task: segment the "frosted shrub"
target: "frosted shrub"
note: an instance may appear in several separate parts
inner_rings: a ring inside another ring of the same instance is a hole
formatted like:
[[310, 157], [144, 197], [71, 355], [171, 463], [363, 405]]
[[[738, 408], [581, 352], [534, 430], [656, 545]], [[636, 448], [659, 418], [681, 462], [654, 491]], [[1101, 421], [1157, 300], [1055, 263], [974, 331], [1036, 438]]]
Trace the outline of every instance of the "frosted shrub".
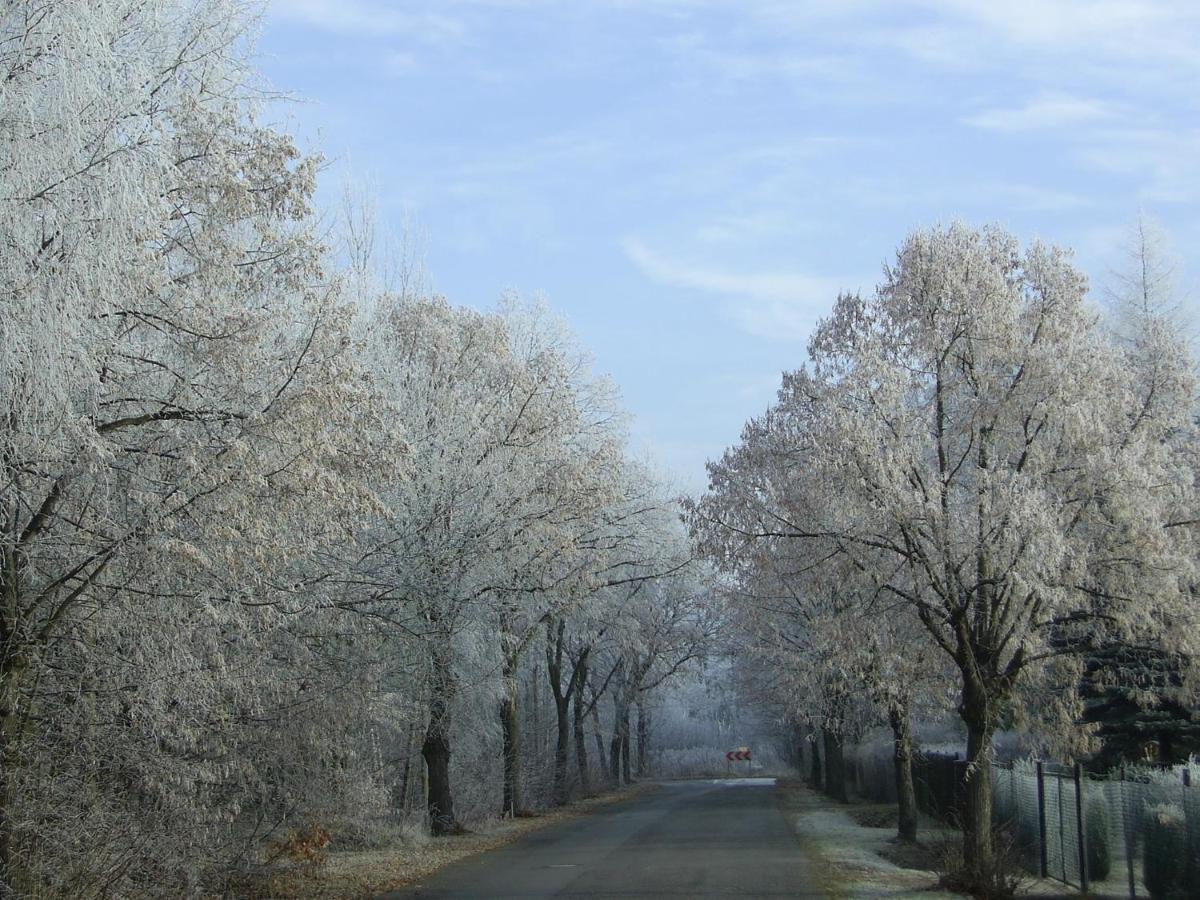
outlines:
[[1145, 810], [1143, 820], [1143, 880], [1153, 900], [1182, 900], [1188, 895], [1185, 881], [1187, 853], [1186, 826], [1183, 810], [1175, 804], [1164, 803], [1148, 806]]

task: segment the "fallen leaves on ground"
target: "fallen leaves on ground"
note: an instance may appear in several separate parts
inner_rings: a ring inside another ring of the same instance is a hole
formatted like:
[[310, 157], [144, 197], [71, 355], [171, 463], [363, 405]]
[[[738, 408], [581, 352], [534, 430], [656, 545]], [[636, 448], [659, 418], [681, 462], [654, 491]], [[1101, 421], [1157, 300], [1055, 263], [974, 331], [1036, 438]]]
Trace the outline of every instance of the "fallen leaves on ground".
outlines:
[[469, 833], [437, 838], [417, 834], [394, 846], [380, 849], [345, 851], [330, 850], [325, 864], [317, 871], [305, 871], [297, 867], [289, 867], [272, 875], [262, 887], [262, 898], [312, 898], [316, 900], [357, 900], [371, 897], [409, 885], [460, 859], [499, 848], [527, 833], [577, 817], [597, 808], [642, 794], [655, 788], [653, 783], [639, 783], [623, 790], [573, 802], [563, 807], [520, 816], [514, 819], [499, 819], [473, 824]]

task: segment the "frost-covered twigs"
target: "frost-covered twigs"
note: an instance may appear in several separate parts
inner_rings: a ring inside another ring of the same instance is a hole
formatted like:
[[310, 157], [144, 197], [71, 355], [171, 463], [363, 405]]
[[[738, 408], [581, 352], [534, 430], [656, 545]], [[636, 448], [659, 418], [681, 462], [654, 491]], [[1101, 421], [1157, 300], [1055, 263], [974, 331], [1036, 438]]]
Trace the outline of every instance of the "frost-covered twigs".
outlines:
[[[753, 629], [765, 626], [784, 664], [826, 695], [846, 678], [895, 708], [908, 702], [892, 685], [917, 686], [912, 674], [952, 667], [969, 747], [964, 831], [967, 866], [987, 870], [991, 859], [988, 765], [992, 735], [1002, 717], [1021, 717], [1015, 698], [1099, 633], [1113, 640], [1152, 639], [1192, 657], [1195, 627], [1164, 627], [1168, 621], [1191, 621], [1193, 466], [1192, 367], [1186, 350], [1143, 304], [1124, 322], [1136, 332], [1115, 341], [1085, 299], [1086, 283], [1062, 250], [1036, 243], [1024, 250], [1004, 231], [953, 226], [911, 233], [872, 297], [842, 296], [812, 337], [809, 367], [785, 376], [776, 406], [746, 426], [742, 443], [710, 468], [711, 491], [691, 509], [692, 524], [706, 551], [736, 579], [734, 596]], [[1077, 710], [1059, 671], [1059, 691], [1034, 705], [1041, 714]], [[1070, 715], [1059, 716], [1059, 729], [1074, 729]]]

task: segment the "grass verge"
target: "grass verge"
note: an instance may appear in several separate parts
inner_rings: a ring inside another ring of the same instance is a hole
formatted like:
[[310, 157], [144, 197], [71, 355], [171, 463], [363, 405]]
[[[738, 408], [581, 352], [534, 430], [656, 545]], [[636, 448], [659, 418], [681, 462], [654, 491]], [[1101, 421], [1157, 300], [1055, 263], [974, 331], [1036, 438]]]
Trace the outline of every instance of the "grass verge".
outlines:
[[[842, 805], [807, 787], [800, 779], [780, 779], [777, 783], [777, 799], [810, 863], [816, 884], [830, 898], [886, 898], [898, 900], [960, 900], [964, 895], [940, 887], [938, 869], [943, 866], [947, 845], [957, 846], [963, 838], [959, 830], [922, 815], [916, 845], [896, 840], [897, 815], [895, 805], [858, 802]], [[1078, 900], [1079, 895], [1057, 881], [1030, 877], [1023, 880], [1018, 897], [1042, 900]]]
[[776, 783], [778, 801], [811, 865], [811, 871], [818, 888], [830, 898], [909, 898], [924, 900], [960, 900], [960, 895], [936, 888], [938, 875], [931, 868], [937, 843], [944, 839], [943, 829], [928, 830], [923, 842], [915, 846], [901, 844], [895, 840], [895, 816], [886, 807], [872, 804], [839, 804], [808, 788], [799, 779], [782, 779]]
[[601, 807], [646, 793], [657, 787], [652, 783], [639, 783], [624, 789], [573, 802], [563, 807], [527, 814], [514, 819], [496, 819], [473, 825], [470, 832], [459, 835], [434, 838], [421, 831], [408, 830], [403, 840], [390, 847], [367, 850], [331, 850], [322, 865], [306, 869], [285, 863], [247, 888], [247, 894], [261, 900], [285, 900], [289, 898], [312, 898], [316, 900], [356, 900], [373, 897], [410, 885], [461, 859], [501, 847], [532, 831], [562, 823]]

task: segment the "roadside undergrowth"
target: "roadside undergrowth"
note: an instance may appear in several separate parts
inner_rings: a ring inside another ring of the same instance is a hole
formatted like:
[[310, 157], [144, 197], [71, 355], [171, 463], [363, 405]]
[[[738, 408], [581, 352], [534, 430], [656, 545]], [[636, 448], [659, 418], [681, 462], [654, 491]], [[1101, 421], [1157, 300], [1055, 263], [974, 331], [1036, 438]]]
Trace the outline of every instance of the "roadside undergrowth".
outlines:
[[279, 858], [275, 866], [252, 884], [244, 885], [239, 893], [257, 900], [284, 900], [288, 898], [311, 898], [315, 900], [353, 900], [372, 897], [410, 885], [461, 859], [499, 848], [530, 832], [561, 823], [601, 807], [652, 791], [657, 785], [647, 782], [570, 803], [562, 807], [525, 814], [514, 819], [495, 819], [473, 824], [471, 830], [459, 835], [433, 838], [423, 830], [407, 827], [394, 845], [368, 850], [338, 850], [332, 840], [318, 867], [304, 859]]

